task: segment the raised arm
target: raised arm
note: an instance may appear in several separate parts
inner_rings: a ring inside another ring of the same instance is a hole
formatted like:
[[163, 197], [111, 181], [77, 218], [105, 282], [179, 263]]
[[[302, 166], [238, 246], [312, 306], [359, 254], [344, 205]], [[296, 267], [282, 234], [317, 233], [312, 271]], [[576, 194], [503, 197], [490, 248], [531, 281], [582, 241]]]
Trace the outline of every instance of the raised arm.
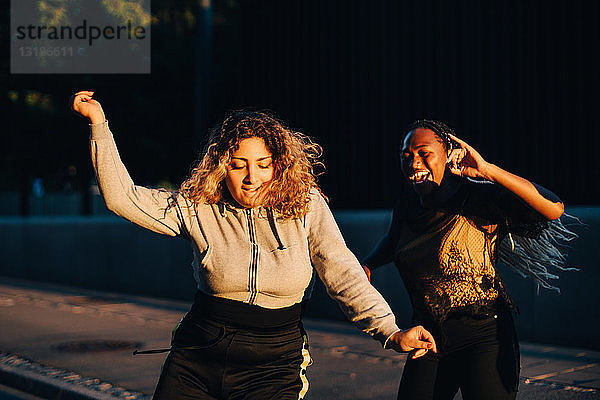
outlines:
[[110, 130], [100, 103], [92, 98], [93, 92], [83, 91], [74, 94], [72, 105], [74, 111], [89, 119], [91, 123], [91, 131], [90, 146], [92, 161], [103, 197], [109, 209], [119, 215], [143, 227], [158, 233], [174, 236], [185, 233], [184, 216], [190, 211], [184, 199], [173, 197], [172, 193], [165, 190], [148, 188], [135, 185], [121, 160], [112, 134]]
[[482, 156], [472, 147], [462, 140], [456, 137], [451, 135], [452, 139], [459, 144], [461, 148], [453, 151], [449, 158], [450, 171], [457, 175], [485, 179], [498, 184], [502, 186], [513, 193], [534, 210], [548, 220], [554, 220], [560, 217], [564, 211], [564, 205], [554, 193], [521, 177], [511, 173], [495, 165], [484, 160]]

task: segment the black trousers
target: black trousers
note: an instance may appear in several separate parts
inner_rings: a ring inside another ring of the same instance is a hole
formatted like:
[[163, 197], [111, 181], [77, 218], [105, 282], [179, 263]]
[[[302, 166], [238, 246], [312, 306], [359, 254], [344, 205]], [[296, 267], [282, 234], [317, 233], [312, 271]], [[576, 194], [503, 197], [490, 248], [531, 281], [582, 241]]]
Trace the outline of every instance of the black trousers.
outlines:
[[208, 399], [283, 400], [302, 399], [308, 388], [308, 382], [305, 375], [306, 368], [310, 362], [306, 335], [301, 325], [299, 305], [281, 310], [270, 310], [242, 303], [198, 294], [191, 310], [174, 331], [171, 350], [165, 361], [153, 398], [159, 400], [200, 400]]
[[418, 359], [408, 359], [405, 366], [398, 393], [398, 399], [425, 400], [423, 399], [452, 400], [460, 388], [463, 400], [511, 400], [516, 398], [520, 366], [520, 360], [518, 344], [511, 314], [507, 313], [492, 318], [480, 319], [465, 317], [449, 319], [444, 324], [444, 335], [435, 337], [437, 343], [444, 343], [438, 347], [439, 354], [430, 352]]

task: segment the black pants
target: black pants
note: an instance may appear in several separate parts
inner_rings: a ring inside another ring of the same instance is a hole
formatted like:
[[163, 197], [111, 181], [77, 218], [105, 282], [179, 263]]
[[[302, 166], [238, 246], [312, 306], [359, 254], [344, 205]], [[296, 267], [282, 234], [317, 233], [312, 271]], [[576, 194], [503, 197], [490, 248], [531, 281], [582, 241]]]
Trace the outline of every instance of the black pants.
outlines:
[[512, 316], [508, 313], [492, 318], [478, 320], [466, 317], [447, 320], [444, 325], [444, 337], [435, 337], [437, 343], [443, 343], [437, 354], [430, 352], [418, 359], [408, 359], [403, 372], [398, 395], [398, 399], [422, 400], [420, 399], [451, 400], [460, 388], [464, 400], [508, 400], [515, 399], [518, 386], [520, 356]]
[[308, 382], [305, 375], [306, 368], [310, 361], [305, 334], [301, 326], [299, 305], [281, 310], [270, 310], [233, 301], [214, 298], [199, 293], [191, 310], [174, 331], [172, 349], [164, 363], [160, 378], [153, 398], [159, 400], [208, 399], [283, 400], [302, 399], [308, 388]]

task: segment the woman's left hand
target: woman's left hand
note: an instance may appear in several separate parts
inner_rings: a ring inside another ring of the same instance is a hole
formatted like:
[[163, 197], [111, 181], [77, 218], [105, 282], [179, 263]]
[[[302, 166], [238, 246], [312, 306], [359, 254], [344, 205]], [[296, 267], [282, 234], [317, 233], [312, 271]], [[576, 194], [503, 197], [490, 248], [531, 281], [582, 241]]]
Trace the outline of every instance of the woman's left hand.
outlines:
[[479, 178], [488, 179], [487, 175], [487, 171], [489, 164], [475, 149], [462, 140], [453, 135], [448, 136], [462, 147], [453, 150], [448, 158], [449, 169], [454, 175], [463, 176], [474, 178]]
[[437, 354], [437, 348], [435, 340], [432, 334], [423, 327], [419, 325], [405, 331], [399, 331], [393, 334], [389, 339], [388, 344], [388, 348], [391, 348], [399, 352], [411, 352], [411, 358], [415, 359], [423, 356], [430, 350]]

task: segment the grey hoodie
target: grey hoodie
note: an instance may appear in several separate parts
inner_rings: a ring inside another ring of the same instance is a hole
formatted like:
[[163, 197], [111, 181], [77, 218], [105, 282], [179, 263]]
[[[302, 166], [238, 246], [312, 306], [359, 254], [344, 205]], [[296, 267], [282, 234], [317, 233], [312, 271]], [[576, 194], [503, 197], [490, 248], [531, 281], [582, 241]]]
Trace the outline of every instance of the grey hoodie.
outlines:
[[243, 209], [229, 203], [210, 204], [194, 204], [182, 196], [160, 189], [152, 189], [135, 185], [120, 159], [113, 136], [106, 123], [91, 125], [91, 156], [102, 194], [109, 209], [136, 224], [161, 234], [183, 237], [191, 241], [194, 256], [192, 264], [198, 289], [210, 295], [236, 300], [268, 308], [281, 308], [290, 306], [310, 296], [313, 267], [323, 282], [329, 295], [335, 299], [347, 317], [361, 329], [383, 343], [398, 329], [390, 308], [383, 298], [370, 284], [358, 261], [346, 245], [330, 210], [322, 196], [316, 190], [310, 193], [309, 211], [303, 219], [282, 220], [276, 212], [262, 207]]

